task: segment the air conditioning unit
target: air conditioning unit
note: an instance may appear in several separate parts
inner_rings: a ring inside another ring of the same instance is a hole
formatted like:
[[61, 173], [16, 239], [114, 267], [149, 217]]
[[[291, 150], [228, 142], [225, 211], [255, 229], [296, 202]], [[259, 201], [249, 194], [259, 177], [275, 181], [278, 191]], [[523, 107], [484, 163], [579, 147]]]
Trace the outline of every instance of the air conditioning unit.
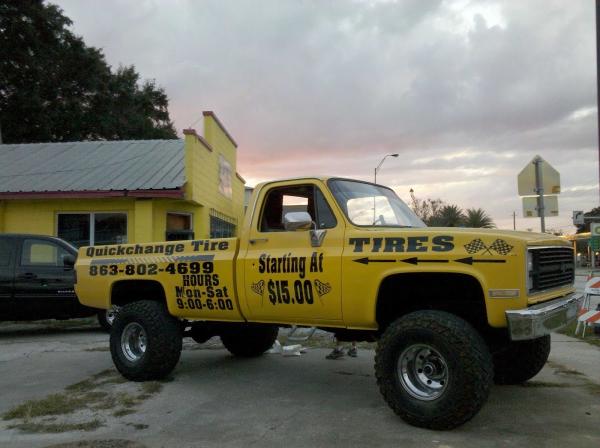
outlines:
[[193, 240], [194, 238], [194, 232], [191, 230], [173, 230], [169, 231], [166, 231], [166, 241], [187, 240]]

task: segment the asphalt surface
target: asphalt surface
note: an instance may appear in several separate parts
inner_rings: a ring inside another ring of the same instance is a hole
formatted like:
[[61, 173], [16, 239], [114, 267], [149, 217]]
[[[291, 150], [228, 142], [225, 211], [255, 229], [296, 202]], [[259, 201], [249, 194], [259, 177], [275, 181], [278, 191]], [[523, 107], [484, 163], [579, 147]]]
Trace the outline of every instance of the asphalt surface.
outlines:
[[[64, 448], [83, 447], [267, 447], [389, 447], [393, 446], [414, 447], [600, 447], [600, 348], [562, 335], [553, 335], [552, 354], [543, 371], [525, 386], [495, 386], [486, 405], [472, 421], [452, 431], [438, 432], [411, 427], [394, 415], [380, 396], [373, 373], [374, 351], [362, 349], [356, 359], [324, 360], [327, 349], [310, 349], [300, 357], [285, 357], [274, 354], [248, 360], [233, 358], [215, 339], [202, 346], [186, 340], [181, 360], [169, 381], [160, 384], [157, 392], [145, 395], [126, 415], [116, 416], [111, 404], [44, 418], [47, 425], [67, 421], [81, 422], [92, 419], [99, 422], [97, 429], [46, 433], [34, 433], [9, 426], [26, 420], [0, 420], [0, 447], [13, 448], [60, 446]], [[108, 336], [87, 321], [82, 326], [51, 330], [42, 324], [20, 325], [0, 323], [0, 415], [27, 401], [43, 399], [51, 394], [65, 394], [65, 386], [106, 375], [109, 380], [118, 378], [107, 350]], [[122, 396], [134, 394], [141, 386], [137, 383], [115, 384], [102, 385], [102, 393]]]

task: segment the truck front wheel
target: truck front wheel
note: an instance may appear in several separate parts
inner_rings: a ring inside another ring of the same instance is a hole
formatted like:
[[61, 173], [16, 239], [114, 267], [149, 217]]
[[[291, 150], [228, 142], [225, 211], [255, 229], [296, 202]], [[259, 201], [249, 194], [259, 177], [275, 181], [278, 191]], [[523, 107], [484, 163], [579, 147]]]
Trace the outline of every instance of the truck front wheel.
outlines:
[[442, 311], [419, 311], [407, 315], [391, 323], [379, 340], [375, 361], [375, 372], [380, 390], [387, 403], [400, 417], [411, 425], [432, 429], [452, 429], [471, 419], [480, 409], [487, 400], [492, 383], [493, 369], [492, 358], [484, 341], [471, 325], [457, 316]]
[[120, 308], [112, 327], [110, 337], [110, 348], [113, 361], [117, 369], [125, 378], [135, 381], [142, 381], [162, 379], [172, 371], [179, 360], [182, 348], [182, 335], [181, 326], [178, 320], [168, 314], [164, 304], [153, 301], [139, 301], [124, 306]]
[[236, 324], [223, 331], [220, 335], [223, 344], [228, 351], [235, 356], [246, 357], [254, 357], [259, 356], [272, 347], [277, 337], [279, 328], [273, 325], [259, 324]]
[[510, 385], [522, 383], [536, 376], [546, 363], [550, 353], [551, 345], [550, 334], [536, 339], [520, 341], [512, 341], [499, 351], [493, 354], [494, 368], [494, 380], [496, 384]]

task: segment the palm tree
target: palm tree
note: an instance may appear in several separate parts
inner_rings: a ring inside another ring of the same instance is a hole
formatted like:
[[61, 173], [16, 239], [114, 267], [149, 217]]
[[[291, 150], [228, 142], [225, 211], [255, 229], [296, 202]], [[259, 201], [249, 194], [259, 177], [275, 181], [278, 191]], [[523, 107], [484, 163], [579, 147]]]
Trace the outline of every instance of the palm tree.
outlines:
[[494, 228], [496, 227], [491, 217], [482, 209], [478, 208], [479, 209], [466, 209], [466, 216], [464, 224], [466, 227], [477, 228]]
[[440, 209], [439, 213], [438, 213], [430, 219], [429, 225], [433, 226], [452, 227], [459, 227], [464, 225], [465, 216], [462, 210], [459, 206], [455, 205], [446, 205]]

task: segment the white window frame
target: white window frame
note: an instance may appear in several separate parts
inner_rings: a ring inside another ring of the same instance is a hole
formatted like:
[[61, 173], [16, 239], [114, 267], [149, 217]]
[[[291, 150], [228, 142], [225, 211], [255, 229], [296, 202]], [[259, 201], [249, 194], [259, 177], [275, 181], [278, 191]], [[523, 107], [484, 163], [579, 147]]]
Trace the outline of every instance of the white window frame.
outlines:
[[107, 214], [111, 213], [116, 214], [125, 214], [125, 228], [126, 232], [125, 237], [125, 241], [118, 244], [127, 244], [129, 239], [129, 219], [127, 211], [118, 211], [108, 210], [106, 211], [97, 211], [93, 212], [87, 211], [81, 211], [55, 212], [55, 230], [54, 234], [58, 237], [58, 215], [66, 215], [73, 214], [82, 215], [86, 214], [90, 216], [90, 246], [95, 246], [95, 214]]

